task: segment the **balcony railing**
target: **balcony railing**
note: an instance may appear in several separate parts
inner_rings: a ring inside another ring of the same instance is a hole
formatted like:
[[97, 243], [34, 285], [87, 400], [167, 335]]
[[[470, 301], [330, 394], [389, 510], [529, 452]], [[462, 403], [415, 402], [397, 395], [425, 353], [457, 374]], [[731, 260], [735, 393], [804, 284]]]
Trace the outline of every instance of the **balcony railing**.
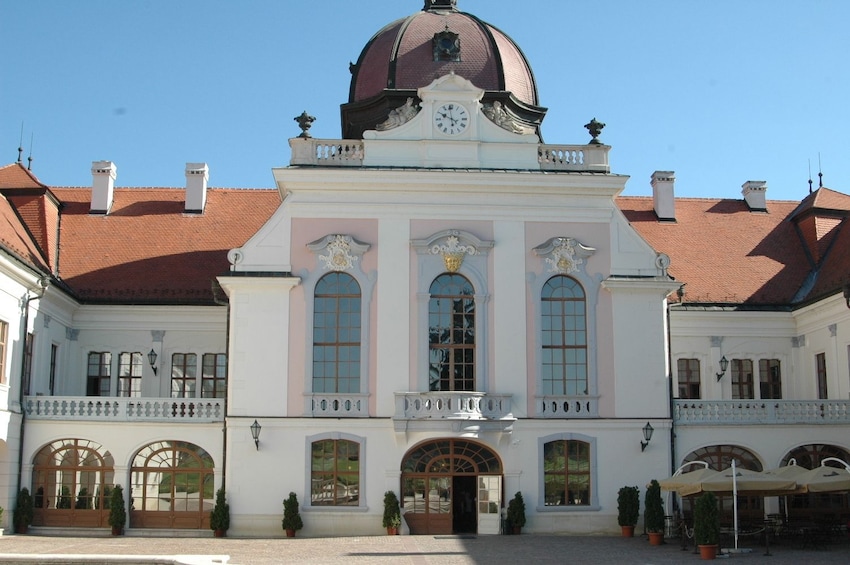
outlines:
[[737, 424], [850, 424], [850, 401], [840, 400], [675, 400], [673, 418], [676, 425]]
[[[291, 154], [290, 165], [311, 165], [331, 167], [358, 167], [362, 165], [366, 152], [366, 146], [362, 140], [335, 140], [308, 138], [295, 138], [290, 140]], [[608, 156], [610, 147], [606, 145], [551, 145], [539, 144], [538, 149], [538, 163], [541, 171], [610, 172]]]
[[395, 419], [402, 420], [441, 419], [450, 420], [514, 420], [511, 411], [511, 395], [476, 392], [396, 392], [395, 397]]
[[315, 417], [334, 417], [338, 418], [343, 417], [368, 417], [368, 395], [362, 394], [307, 394], [307, 415]]
[[152, 398], [98, 397], [59, 397], [27, 396], [24, 400], [24, 409], [27, 418], [49, 420], [100, 421], [128, 422], [133, 421], [156, 422], [220, 422], [224, 420], [224, 399]]
[[594, 396], [577, 396], [555, 395], [539, 396], [535, 398], [536, 414], [538, 418], [562, 419], [585, 418], [594, 418], [598, 417], [598, 397]]

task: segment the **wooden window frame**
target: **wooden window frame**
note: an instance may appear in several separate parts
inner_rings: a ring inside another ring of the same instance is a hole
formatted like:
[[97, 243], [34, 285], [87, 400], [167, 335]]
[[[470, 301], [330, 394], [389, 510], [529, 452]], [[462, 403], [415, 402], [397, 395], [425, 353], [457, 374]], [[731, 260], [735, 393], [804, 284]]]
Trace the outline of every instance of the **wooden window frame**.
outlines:
[[693, 358], [679, 358], [677, 361], [677, 368], [678, 398], [683, 399], [701, 399], [701, 365], [699, 359]]
[[111, 392], [111, 370], [112, 354], [108, 351], [89, 351], [87, 358], [87, 383], [86, 396], [110, 396]]
[[[467, 392], [476, 390], [476, 309], [474, 288], [470, 280], [457, 273], [444, 273], [435, 278], [430, 287], [428, 310], [429, 376], [429, 387], [429, 391], [460, 391]], [[452, 287], [457, 287], [460, 292], [448, 292]]]
[[348, 273], [334, 272], [325, 275], [317, 282], [314, 293], [313, 330], [313, 349], [312, 392], [317, 393], [347, 394], [360, 392], [361, 385], [362, 291], [358, 280]]
[[118, 387], [117, 396], [122, 397], [141, 397], [142, 376], [144, 363], [143, 362], [143, 357], [141, 352], [119, 352], [118, 373]]
[[755, 399], [755, 392], [753, 363], [751, 359], [732, 359], [730, 365], [732, 393], [732, 399], [739, 400], [751, 400]]
[[[179, 352], [174, 352], [171, 357], [171, 398], [195, 398], [197, 393], [197, 354], [189, 352], [185, 353]], [[192, 362], [188, 363], [191, 358]]]
[[782, 399], [781, 364], [780, 359], [759, 359], [759, 373], [760, 395], [760, 399]]
[[226, 398], [227, 369], [227, 358], [226, 354], [220, 353], [203, 353], [202, 361], [201, 398]]
[[589, 390], [588, 365], [587, 299], [583, 286], [575, 279], [565, 275], [557, 275], [546, 281], [541, 292], [541, 307], [542, 375], [543, 395], [587, 396]]

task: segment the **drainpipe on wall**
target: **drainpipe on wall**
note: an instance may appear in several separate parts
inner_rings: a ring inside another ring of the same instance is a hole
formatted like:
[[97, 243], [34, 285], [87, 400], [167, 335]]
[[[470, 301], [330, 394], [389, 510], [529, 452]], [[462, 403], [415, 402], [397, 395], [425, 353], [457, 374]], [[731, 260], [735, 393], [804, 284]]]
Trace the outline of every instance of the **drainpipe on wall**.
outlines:
[[227, 307], [226, 321], [225, 352], [227, 363], [225, 377], [225, 395], [223, 405], [222, 442], [222, 460], [221, 464], [222, 468], [221, 483], [220, 487], [225, 487], [226, 492], [227, 456], [227, 426], [228, 404], [228, 398], [230, 387], [229, 371], [230, 355], [230, 350], [229, 348], [230, 340], [231, 313], [229, 300], [222, 300], [218, 298], [218, 290], [220, 287], [214, 278], [211, 283], [213, 302], [218, 305]]
[[26, 346], [28, 331], [29, 309], [30, 302], [34, 300], [38, 300], [43, 297], [50, 283], [50, 279], [45, 275], [37, 280], [39, 288], [34, 290], [29, 289], [21, 300], [22, 306], [22, 318], [21, 341], [22, 347], [20, 376], [19, 381], [19, 402], [21, 418], [19, 433], [19, 446], [16, 496], [20, 491], [22, 487], [22, 475], [23, 459], [25, 410], [24, 403], [24, 381], [26, 366], [26, 358], [27, 350]]

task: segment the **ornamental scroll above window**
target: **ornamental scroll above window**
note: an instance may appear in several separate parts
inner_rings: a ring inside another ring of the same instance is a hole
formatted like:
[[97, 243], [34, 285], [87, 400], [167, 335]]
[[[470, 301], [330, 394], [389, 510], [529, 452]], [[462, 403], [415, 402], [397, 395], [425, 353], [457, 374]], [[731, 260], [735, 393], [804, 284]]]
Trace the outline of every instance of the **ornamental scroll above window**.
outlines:
[[479, 253], [474, 245], [464, 245], [459, 241], [458, 233], [453, 233], [442, 240], [442, 243], [436, 243], [430, 246], [429, 253], [433, 255], [439, 255], [443, 258], [446, 271], [453, 273], [458, 271], [463, 263], [464, 258], [468, 255], [473, 256]]
[[323, 238], [308, 244], [307, 248], [317, 255], [320, 266], [323, 270], [340, 272], [353, 270], [362, 257], [371, 246], [358, 241], [349, 235], [337, 234], [329, 234]]
[[548, 272], [556, 274], [568, 275], [580, 271], [585, 273], [586, 260], [594, 254], [596, 249], [584, 245], [571, 237], [555, 237], [532, 249], [536, 255], [543, 258]]

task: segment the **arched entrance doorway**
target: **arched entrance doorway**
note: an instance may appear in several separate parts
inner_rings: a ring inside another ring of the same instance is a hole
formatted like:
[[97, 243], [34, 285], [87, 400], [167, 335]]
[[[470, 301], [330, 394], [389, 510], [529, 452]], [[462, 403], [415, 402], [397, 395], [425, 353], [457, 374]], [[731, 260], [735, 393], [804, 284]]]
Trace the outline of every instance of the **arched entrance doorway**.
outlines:
[[114, 464], [112, 455], [99, 444], [88, 440], [70, 438], [57, 440], [41, 448], [33, 459], [33, 481], [32, 488], [34, 503], [33, 525], [61, 527], [106, 527], [109, 510], [109, 496], [114, 484]]
[[[808, 493], [779, 498], [783, 511], [789, 520], [822, 522], [826, 523], [835, 522], [847, 523], [850, 518], [850, 493], [844, 492], [826, 492], [822, 493]], [[782, 459], [781, 466], [787, 465], [793, 459], [797, 465], [807, 469], [812, 469], [820, 466], [823, 461], [828, 458], [835, 458], [850, 463], [850, 452], [839, 446], [827, 444], [806, 444], [792, 450]]]
[[[710, 469], [724, 471], [730, 468], [734, 459], [738, 468], [761, 472], [763, 467], [757, 456], [749, 450], [743, 447], [735, 445], [714, 445], [695, 450], [683, 459], [683, 464], [695, 461], [702, 461], [708, 463]], [[737, 502], [739, 520], [756, 524], [761, 524], [764, 519], [764, 497], [757, 495], [739, 495]], [[731, 525], [734, 520], [734, 501], [731, 495], [717, 495], [720, 511], [722, 525]], [[689, 523], [692, 515], [695, 497], [688, 497], [683, 500], [684, 514]]]
[[499, 533], [501, 503], [502, 499], [502, 465], [499, 456], [488, 447], [478, 442], [464, 439], [438, 439], [422, 443], [409, 450], [404, 456], [401, 467], [402, 506], [412, 534]]
[[172, 528], [209, 529], [209, 513], [213, 506], [214, 466], [212, 457], [200, 447], [192, 443], [179, 441], [161, 441], [144, 446], [135, 456], [132, 468], [130, 526], [142, 528]]

